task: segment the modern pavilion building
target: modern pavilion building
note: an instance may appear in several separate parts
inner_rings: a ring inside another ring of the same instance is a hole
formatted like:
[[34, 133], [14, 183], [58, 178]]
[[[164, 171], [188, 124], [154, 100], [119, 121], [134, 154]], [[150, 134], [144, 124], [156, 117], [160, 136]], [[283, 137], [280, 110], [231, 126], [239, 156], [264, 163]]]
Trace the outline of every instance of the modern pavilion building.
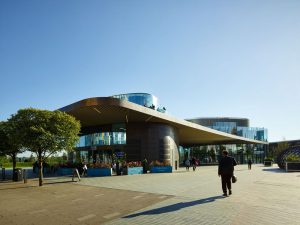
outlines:
[[117, 156], [126, 156], [127, 161], [139, 161], [147, 157], [148, 162], [155, 160], [163, 161], [167, 161], [176, 168], [179, 163], [179, 146], [209, 145], [232, 144], [268, 144], [265, 140], [256, 140], [216, 130], [191, 122], [173, 117], [165, 113], [166, 109], [160, 106], [156, 97], [150, 94], [144, 93], [133, 93], [129, 94], [124, 94], [107, 97], [98, 97], [85, 99], [59, 109], [73, 116], [81, 122], [81, 129], [80, 140], [76, 149], [82, 159], [91, 162], [103, 161], [111, 163], [113, 154]]

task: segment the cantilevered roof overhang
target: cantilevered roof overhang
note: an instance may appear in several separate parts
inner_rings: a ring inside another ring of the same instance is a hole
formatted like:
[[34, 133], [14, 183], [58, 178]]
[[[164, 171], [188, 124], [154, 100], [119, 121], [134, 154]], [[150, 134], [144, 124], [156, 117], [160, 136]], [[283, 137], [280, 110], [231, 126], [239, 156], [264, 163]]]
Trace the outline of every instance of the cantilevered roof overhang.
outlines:
[[62, 108], [58, 110], [68, 113], [81, 122], [82, 127], [97, 126], [115, 123], [130, 123], [134, 122], [157, 123], [162, 123], [170, 125], [177, 128], [179, 137], [178, 137], [180, 145], [187, 146], [209, 144], [236, 144], [240, 143], [249, 144], [268, 144], [267, 142], [259, 141], [234, 135], [212, 129], [181, 119], [176, 118], [171, 116], [137, 104], [132, 103], [128, 101], [109, 97], [96, 97], [82, 100]]

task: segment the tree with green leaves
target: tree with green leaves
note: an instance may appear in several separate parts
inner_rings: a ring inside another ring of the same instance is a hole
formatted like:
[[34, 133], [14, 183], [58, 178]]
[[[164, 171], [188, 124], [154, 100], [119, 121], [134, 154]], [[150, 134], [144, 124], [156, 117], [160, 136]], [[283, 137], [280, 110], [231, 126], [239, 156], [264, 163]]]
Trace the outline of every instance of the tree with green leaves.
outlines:
[[63, 150], [69, 151], [72, 150], [79, 139], [80, 123], [73, 117], [61, 111], [50, 111], [31, 108], [19, 110], [16, 114], [12, 115], [8, 121], [13, 129], [15, 138], [21, 146], [37, 155], [39, 171], [39, 186], [43, 186], [43, 176], [42, 172], [43, 168], [43, 164], [49, 156]]
[[196, 146], [191, 148], [192, 152], [192, 155], [198, 159], [200, 160], [204, 160], [207, 157], [208, 153], [208, 147], [206, 146]]
[[284, 141], [283, 142], [279, 142], [277, 145], [277, 146], [272, 153], [273, 157], [276, 158], [277, 158], [278, 155], [283, 151], [289, 147], [289, 146], [288, 142]]
[[[22, 153], [24, 149], [22, 149], [22, 147], [15, 138], [14, 133], [14, 131], [10, 125], [11, 124], [7, 121], [1, 121], [0, 124], [0, 155], [6, 155], [11, 157], [13, 165], [13, 170], [14, 172], [16, 168], [17, 154]], [[15, 180], [15, 174], [13, 171], [13, 180]]]
[[214, 148], [212, 146], [209, 151], [209, 155], [211, 158], [213, 163], [214, 162], [216, 161], [216, 153]]
[[246, 146], [246, 151], [245, 151], [247, 158], [247, 159], [252, 158], [253, 152], [254, 151], [253, 146], [249, 145]]

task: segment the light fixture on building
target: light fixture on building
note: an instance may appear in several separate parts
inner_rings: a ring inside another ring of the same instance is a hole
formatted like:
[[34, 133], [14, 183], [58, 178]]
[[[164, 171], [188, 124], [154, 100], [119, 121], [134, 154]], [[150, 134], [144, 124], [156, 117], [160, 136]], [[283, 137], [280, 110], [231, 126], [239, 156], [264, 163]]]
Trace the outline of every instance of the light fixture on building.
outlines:
[[101, 114], [101, 110], [100, 112], [97, 108], [92, 108], [99, 114]]

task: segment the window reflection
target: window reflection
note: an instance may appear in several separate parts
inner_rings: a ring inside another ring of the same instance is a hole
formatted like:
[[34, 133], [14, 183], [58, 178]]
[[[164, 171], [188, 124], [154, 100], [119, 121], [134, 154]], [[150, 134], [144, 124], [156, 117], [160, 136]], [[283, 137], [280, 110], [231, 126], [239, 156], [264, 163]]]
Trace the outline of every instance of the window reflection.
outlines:
[[122, 94], [110, 96], [113, 98], [117, 98], [122, 100], [126, 100], [133, 103], [150, 108], [154, 110], [158, 111], [162, 113], [166, 113], [167, 112], [165, 107], [159, 105], [159, 103], [158, 98], [151, 94], [145, 93], [130, 93], [126, 94]]
[[117, 145], [126, 144], [126, 132], [103, 132], [99, 133], [95, 133], [82, 136], [81, 136], [79, 141], [76, 147], [85, 147], [92, 146], [111, 145]]

